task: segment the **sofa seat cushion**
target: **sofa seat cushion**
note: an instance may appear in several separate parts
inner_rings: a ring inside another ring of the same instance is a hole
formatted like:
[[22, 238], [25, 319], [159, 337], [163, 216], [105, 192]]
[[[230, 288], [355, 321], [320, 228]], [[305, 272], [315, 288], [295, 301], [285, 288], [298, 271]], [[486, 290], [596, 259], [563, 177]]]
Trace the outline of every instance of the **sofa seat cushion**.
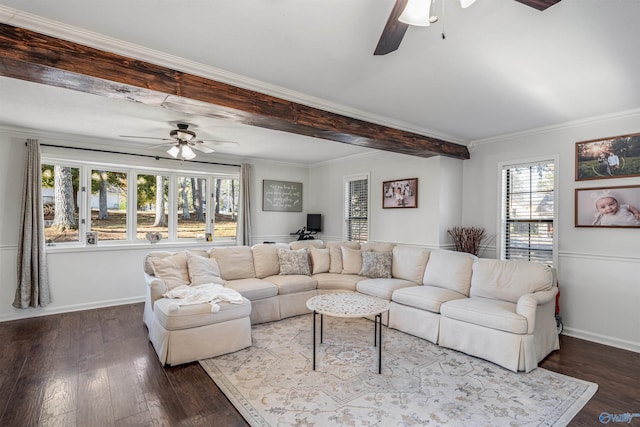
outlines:
[[227, 281], [225, 285], [227, 287], [235, 290], [241, 294], [244, 297], [250, 300], [257, 300], [277, 296], [278, 292], [278, 287], [272, 283], [262, 279], [252, 278], [245, 279], [240, 279]]
[[266, 277], [264, 280], [275, 284], [278, 288], [278, 293], [279, 295], [296, 293], [315, 290], [317, 286], [317, 280], [311, 276], [301, 275], [277, 275]]
[[463, 294], [451, 290], [433, 286], [413, 286], [395, 290], [392, 295], [392, 301], [396, 302], [400, 304], [436, 313], [440, 313], [441, 305], [445, 302], [457, 299], [467, 298]]
[[365, 277], [354, 275], [335, 273], [321, 273], [313, 276], [317, 281], [317, 289], [324, 289], [341, 290], [356, 291], [356, 284], [360, 281], [366, 279]]
[[516, 313], [516, 304], [512, 302], [473, 297], [450, 301], [441, 304], [441, 316], [489, 328], [517, 334], [526, 334], [528, 329], [527, 319], [523, 316]]
[[160, 298], [154, 304], [154, 313], [158, 321], [163, 328], [167, 330], [177, 330], [194, 328], [211, 324], [219, 323], [250, 316], [251, 310], [251, 304], [249, 300], [244, 297], [242, 304], [235, 304], [224, 302], [217, 303], [220, 307], [219, 311], [215, 313], [210, 312], [212, 307], [209, 303], [196, 304], [180, 306], [179, 309], [170, 309], [172, 303], [175, 303], [175, 299], [165, 298]]
[[404, 279], [386, 278], [377, 278], [375, 279], [368, 279], [362, 280], [357, 283], [356, 290], [361, 293], [372, 296], [388, 300], [391, 300], [393, 292], [397, 289], [416, 286], [415, 283]]

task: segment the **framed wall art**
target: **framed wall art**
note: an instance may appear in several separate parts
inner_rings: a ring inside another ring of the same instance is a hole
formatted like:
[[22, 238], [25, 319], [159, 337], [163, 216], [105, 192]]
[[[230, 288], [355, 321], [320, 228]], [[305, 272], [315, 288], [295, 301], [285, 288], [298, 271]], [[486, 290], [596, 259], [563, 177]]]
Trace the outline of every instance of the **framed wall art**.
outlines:
[[418, 208], [418, 178], [410, 178], [383, 182], [383, 208]]
[[263, 211], [298, 212], [302, 212], [302, 183], [271, 180], [263, 180]]
[[575, 169], [576, 173], [575, 181], [640, 176], [640, 134], [632, 134], [603, 139], [593, 140], [576, 143], [575, 155], [576, 163]]
[[640, 185], [629, 186], [586, 188], [575, 188], [575, 227], [605, 227], [640, 228]]

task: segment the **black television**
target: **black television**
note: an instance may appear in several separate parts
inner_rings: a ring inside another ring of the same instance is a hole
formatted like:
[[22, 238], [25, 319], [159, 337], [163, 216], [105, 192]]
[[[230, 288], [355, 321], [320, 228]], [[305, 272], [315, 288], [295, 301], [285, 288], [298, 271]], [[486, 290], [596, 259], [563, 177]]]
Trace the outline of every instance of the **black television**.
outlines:
[[322, 218], [321, 214], [308, 214], [307, 217], [307, 222], [306, 227], [307, 231], [314, 232], [321, 232], [322, 230]]

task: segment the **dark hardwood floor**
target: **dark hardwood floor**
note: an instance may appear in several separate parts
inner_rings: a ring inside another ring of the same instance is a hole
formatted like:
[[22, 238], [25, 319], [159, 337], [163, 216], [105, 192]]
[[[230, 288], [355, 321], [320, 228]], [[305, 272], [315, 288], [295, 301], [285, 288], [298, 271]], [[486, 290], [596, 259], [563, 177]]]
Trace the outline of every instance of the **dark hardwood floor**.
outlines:
[[[246, 426], [245, 421], [196, 362], [166, 369], [161, 366], [147, 338], [147, 332], [142, 322], [143, 304], [132, 304], [0, 323], [0, 340], [2, 347], [0, 358], [0, 426]], [[640, 412], [640, 354], [563, 336], [561, 340], [562, 349], [550, 355], [541, 365], [545, 368], [599, 384], [598, 392], [573, 421], [571, 425], [584, 426], [600, 425], [598, 418], [602, 412], [619, 414]]]

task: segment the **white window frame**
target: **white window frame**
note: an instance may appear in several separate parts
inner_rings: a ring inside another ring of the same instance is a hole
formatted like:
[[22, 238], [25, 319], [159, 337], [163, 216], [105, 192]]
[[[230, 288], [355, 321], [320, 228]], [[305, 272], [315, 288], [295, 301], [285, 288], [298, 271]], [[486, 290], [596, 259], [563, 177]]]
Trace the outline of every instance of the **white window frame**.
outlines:
[[559, 194], [559, 155], [555, 154], [516, 160], [499, 162], [498, 167], [497, 179], [498, 209], [497, 221], [498, 239], [496, 247], [498, 258], [504, 260], [506, 251], [505, 238], [506, 240], [505, 229], [505, 211], [506, 213], [505, 198], [502, 176], [504, 169], [515, 167], [527, 167], [542, 163], [554, 163], [554, 181], [553, 185], [554, 201], [553, 226], [552, 249], [552, 263], [555, 268], [558, 264], [558, 210], [560, 197]]
[[[214, 239], [213, 244], [221, 245], [236, 244], [240, 232], [238, 223], [235, 238], [214, 237], [214, 230], [215, 220], [213, 203], [215, 179], [236, 179], [240, 186], [240, 173], [235, 174], [223, 171], [217, 172], [207, 172], [195, 169], [172, 169], [165, 167], [152, 167], [133, 165], [122, 163], [92, 161], [75, 158], [70, 160], [57, 155], [50, 155], [42, 154], [41, 159], [41, 164], [46, 164], [67, 166], [79, 169], [79, 180], [80, 194], [78, 198], [79, 219], [78, 230], [78, 241], [62, 242], [57, 242], [52, 246], [48, 246], [46, 250], [52, 250], [70, 248], [84, 248], [88, 246], [85, 239], [86, 232], [91, 231], [91, 209], [89, 201], [91, 196], [91, 170], [104, 170], [127, 173], [127, 240], [98, 241], [98, 245], [90, 247], [97, 249], [118, 246], [126, 246], [149, 243], [136, 238], [137, 228], [137, 219], [136, 210], [131, 208], [137, 206], [137, 183], [136, 179], [139, 174], [148, 175], [161, 175], [168, 176], [169, 193], [168, 238], [159, 244], [176, 244], [185, 243], [189, 244], [200, 243], [211, 245], [212, 242], [201, 241], [195, 238], [177, 238], [177, 184], [179, 176], [196, 177], [206, 179], [206, 214], [207, 218], [206, 227], [206, 232], [211, 234]], [[242, 215], [239, 195], [238, 206], [238, 219]]]
[[371, 195], [370, 172], [348, 175], [343, 177], [343, 192], [342, 190], [343, 198], [343, 240], [350, 240], [349, 237], [347, 210], [348, 203], [347, 198], [348, 184], [353, 181], [366, 180], [367, 184], [367, 226], [366, 228], [367, 238], [370, 239], [371, 218]]

